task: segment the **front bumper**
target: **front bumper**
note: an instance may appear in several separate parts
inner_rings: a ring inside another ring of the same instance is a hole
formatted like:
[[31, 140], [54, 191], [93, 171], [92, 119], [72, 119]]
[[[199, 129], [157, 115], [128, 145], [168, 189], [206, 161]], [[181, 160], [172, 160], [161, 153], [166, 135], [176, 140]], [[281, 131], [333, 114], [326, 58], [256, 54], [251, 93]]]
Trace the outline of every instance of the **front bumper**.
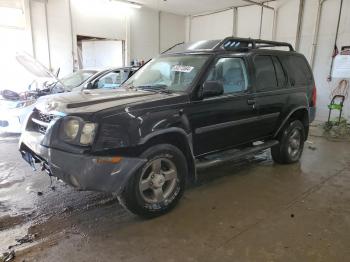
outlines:
[[13, 133], [21, 133], [23, 125], [24, 124], [27, 117], [31, 112], [33, 108], [33, 104], [32, 106], [28, 106], [23, 108], [19, 108], [7, 109], [2, 108], [0, 111], [0, 132]]
[[117, 163], [113, 163], [109, 162], [110, 157], [105, 157], [71, 153], [52, 148], [50, 148], [40, 145], [44, 135], [34, 132], [25, 131], [22, 135], [20, 141], [20, 150], [22, 154], [31, 155], [36, 163], [41, 163], [44, 168], [48, 170], [51, 175], [60, 179], [72, 186], [82, 190], [86, 190], [108, 192], [120, 193], [126, 184], [128, 180], [146, 161], [145, 159], [124, 157]]

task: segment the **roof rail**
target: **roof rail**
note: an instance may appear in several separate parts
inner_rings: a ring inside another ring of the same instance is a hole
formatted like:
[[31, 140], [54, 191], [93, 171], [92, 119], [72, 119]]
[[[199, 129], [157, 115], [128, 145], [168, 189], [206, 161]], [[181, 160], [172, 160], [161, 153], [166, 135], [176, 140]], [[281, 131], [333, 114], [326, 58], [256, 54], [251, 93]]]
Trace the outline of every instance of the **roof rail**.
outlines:
[[221, 41], [221, 43], [214, 49], [219, 50], [217, 49], [234, 50], [246, 50], [263, 48], [274, 47], [288, 47], [290, 52], [291, 51], [295, 51], [293, 47], [290, 43], [273, 41], [257, 39], [246, 38], [228, 37]]

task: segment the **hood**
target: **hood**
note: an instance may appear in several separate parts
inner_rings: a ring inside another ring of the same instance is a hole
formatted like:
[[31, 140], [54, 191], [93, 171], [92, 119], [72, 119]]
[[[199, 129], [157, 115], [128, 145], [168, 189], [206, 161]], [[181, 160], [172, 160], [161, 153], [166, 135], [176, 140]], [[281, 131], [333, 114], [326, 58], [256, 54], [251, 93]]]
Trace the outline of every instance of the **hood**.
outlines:
[[36, 108], [45, 113], [58, 114], [83, 113], [94, 113], [109, 108], [128, 105], [143, 102], [149, 102], [162, 99], [171, 96], [179, 96], [176, 94], [165, 94], [150, 92], [148, 91], [119, 89], [109, 90], [101, 89], [99, 90], [84, 90], [80, 92], [75, 92], [56, 94], [42, 97], [37, 101]]
[[66, 88], [62, 81], [47, 68], [38, 61], [28, 54], [24, 52], [20, 52], [16, 54], [16, 60], [29, 72], [39, 78], [51, 78], [61, 84], [63, 88]]
[[29, 72], [37, 77], [44, 78], [53, 78], [58, 81], [57, 77], [47, 68], [38, 61], [28, 54], [24, 52], [19, 52], [21, 53], [17, 53], [16, 58], [17, 61]]

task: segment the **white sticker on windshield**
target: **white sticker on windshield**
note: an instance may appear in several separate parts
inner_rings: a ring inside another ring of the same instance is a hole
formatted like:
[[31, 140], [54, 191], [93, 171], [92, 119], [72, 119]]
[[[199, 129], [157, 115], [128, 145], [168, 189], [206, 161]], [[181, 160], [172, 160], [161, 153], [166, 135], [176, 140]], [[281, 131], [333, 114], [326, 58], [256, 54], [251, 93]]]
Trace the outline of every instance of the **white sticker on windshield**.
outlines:
[[179, 72], [189, 73], [195, 68], [191, 66], [179, 65], [175, 65], [172, 67], [172, 71]]

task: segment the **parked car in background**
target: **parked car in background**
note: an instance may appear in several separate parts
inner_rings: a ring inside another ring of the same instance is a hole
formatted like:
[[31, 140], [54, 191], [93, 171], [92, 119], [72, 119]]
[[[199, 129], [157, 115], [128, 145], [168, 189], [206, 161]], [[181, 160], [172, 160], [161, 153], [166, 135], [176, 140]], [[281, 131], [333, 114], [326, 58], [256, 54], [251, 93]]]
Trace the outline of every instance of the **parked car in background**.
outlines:
[[117, 88], [135, 72], [139, 69], [136, 67], [111, 68], [102, 70], [94, 69], [85, 69], [77, 71], [64, 77], [60, 78], [53, 74], [44, 66], [27, 54], [19, 54], [17, 57], [17, 61], [23, 65], [28, 71], [38, 78], [30, 84], [28, 91], [16, 95], [13, 91], [11, 97], [1, 96], [0, 99], [0, 132], [13, 133], [20, 133], [21, 131], [22, 124], [28, 113], [32, 111], [34, 107], [34, 104], [39, 97], [74, 91], [81, 91], [85, 89], [113, 89]]
[[[11, 133], [20, 133], [21, 131], [22, 124], [27, 115], [33, 110], [34, 104], [38, 98], [55, 93], [68, 92], [82, 84], [93, 75], [99, 71], [93, 70], [80, 70], [58, 80], [55, 78], [49, 78], [45, 76], [42, 77], [46, 80], [40, 79], [33, 81], [26, 92], [18, 93], [7, 90], [2, 90], [0, 97], [0, 132]], [[12, 93], [12, 96], [8, 95]]]
[[16, 101], [5, 99], [0, 95], [0, 132], [11, 133], [21, 133], [22, 124], [24, 121], [26, 116], [33, 110], [34, 106], [35, 100], [32, 99], [28, 100], [20, 100]]
[[83, 69], [72, 73], [62, 78], [56, 79], [57, 80], [50, 84], [50, 94], [57, 93], [71, 92], [72, 91], [76, 88], [85, 84], [89, 79], [101, 71], [98, 69]]
[[137, 67], [123, 67], [119, 68], [112, 68], [99, 71], [99, 72], [92, 76], [86, 81], [80, 85], [72, 89], [71, 91], [81, 91], [85, 89], [115, 89], [120, 87], [123, 82], [124, 82], [136, 72], [139, 68]]

